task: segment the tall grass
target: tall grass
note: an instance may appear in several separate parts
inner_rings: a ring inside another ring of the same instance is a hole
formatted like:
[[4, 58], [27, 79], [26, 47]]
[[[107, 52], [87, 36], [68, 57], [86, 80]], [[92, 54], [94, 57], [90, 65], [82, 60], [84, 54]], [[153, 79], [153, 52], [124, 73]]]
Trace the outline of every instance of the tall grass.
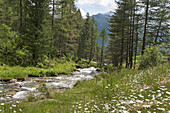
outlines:
[[119, 72], [115, 71], [110, 74], [101, 73], [100, 75], [96, 76], [94, 80], [78, 82], [76, 86], [73, 89], [67, 90], [63, 93], [59, 93], [51, 94], [50, 98], [46, 100], [42, 100], [34, 102], [27, 102], [20, 105], [24, 112], [35, 113], [33, 112], [42, 113], [48, 113], [46, 112], [55, 113], [69, 113], [74, 112], [78, 113], [87, 112], [107, 113], [116, 112], [123, 112], [121, 113], [128, 112], [165, 112], [169, 110], [169, 94], [170, 94], [169, 90], [170, 86], [169, 81], [169, 64], [166, 64], [151, 68], [145, 70], [128, 70], [126, 69]]

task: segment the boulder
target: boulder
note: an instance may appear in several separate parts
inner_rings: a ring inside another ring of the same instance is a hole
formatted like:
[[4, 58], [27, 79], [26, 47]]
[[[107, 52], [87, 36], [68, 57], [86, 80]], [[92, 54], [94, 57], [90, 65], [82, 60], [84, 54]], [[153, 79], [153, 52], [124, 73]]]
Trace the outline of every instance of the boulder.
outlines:
[[82, 68], [81, 66], [77, 65], [75, 65], [77, 69]]
[[13, 83], [17, 82], [17, 79], [11, 79], [10, 82]]
[[0, 62], [1, 66], [5, 66], [5, 65], [2, 61], [1, 64]]
[[91, 75], [95, 74], [95, 72], [94, 70], [90, 73]]
[[11, 83], [9, 84], [8, 85], [8, 86], [13, 87], [22, 87], [21, 84], [17, 83]]
[[100, 68], [97, 68], [96, 71], [101, 72], [104, 70]]

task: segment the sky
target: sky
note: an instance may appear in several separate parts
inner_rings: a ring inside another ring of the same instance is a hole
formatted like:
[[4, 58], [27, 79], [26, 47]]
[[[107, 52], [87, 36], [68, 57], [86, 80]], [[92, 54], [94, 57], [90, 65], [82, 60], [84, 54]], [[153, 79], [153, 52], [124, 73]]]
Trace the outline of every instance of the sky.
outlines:
[[77, 0], [76, 5], [79, 9], [80, 7], [81, 12], [83, 17], [85, 17], [85, 16], [88, 11], [90, 15], [92, 15], [100, 13], [105, 13], [110, 11], [114, 11], [116, 7], [115, 0]]

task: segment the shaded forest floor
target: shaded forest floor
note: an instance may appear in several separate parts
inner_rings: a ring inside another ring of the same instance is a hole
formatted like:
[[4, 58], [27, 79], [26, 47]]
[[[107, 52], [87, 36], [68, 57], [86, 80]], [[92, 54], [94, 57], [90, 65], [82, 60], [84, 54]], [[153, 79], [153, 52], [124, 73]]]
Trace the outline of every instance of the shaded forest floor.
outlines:
[[133, 70], [125, 69], [120, 71], [116, 70], [112, 71], [112, 73], [102, 73], [96, 76], [93, 80], [87, 81], [78, 82], [74, 88], [66, 91], [62, 93], [50, 93], [50, 90], [48, 97], [44, 100], [35, 101], [34, 99], [31, 99], [27, 102], [17, 102], [14, 104], [1, 105], [0, 109], [6, 112], [10, 112], [17, 111], [15, 112], [33, 113], [37, 112], [38, 113], [65, 113], [70, 112], [68, 113], [75, 112], [79, 113], [86, 112], [96, 112], [100, 113], [109, 112], [123, 112], [121, 113], [130, 112], [136, 113], [145, 112], [168, 112], [170, 108], [169, 109], [170, 98], [169, 100], [170, 90], [170, 80], [169, 71], [170, 64], [164, 64], [156, 67], [143, 70]]

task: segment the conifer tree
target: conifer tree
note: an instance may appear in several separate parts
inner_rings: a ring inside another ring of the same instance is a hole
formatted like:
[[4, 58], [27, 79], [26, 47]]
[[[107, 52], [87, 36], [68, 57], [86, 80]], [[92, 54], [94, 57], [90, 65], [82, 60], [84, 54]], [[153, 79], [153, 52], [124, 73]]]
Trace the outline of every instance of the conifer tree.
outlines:
[[49, 1], [47, 0], [41, 1], [43, 0], [33, 0], [31, 1], [27, 0], [26, 2], [25, 9], [26, 7], [28, 17], [26, 18], [25, 35], [24, 39], [25, 45], [30, 52], [31, 54], [32, 64], [35, 65], [36, 65], [38, 61], [42, 59], [43, 55], [45, 55], [47, 52], [47, 45], [46, 47], [48, 41], [47, 40], [45, 36], [44, 38], [44, 32], [45, 32], [43, 28], [46, 23], [46, 19], [48, 15], [49, 17], [48, 7], [49, 9]]
[[103, 65], [103, 61], [104, 53], [104, 47], [107, 40], [107, 35], [105, 27], [104, 27], [101, 32], [100, 35], [102, 44], [101, 45], [101, 63], [100, 61], [101, 65]]

